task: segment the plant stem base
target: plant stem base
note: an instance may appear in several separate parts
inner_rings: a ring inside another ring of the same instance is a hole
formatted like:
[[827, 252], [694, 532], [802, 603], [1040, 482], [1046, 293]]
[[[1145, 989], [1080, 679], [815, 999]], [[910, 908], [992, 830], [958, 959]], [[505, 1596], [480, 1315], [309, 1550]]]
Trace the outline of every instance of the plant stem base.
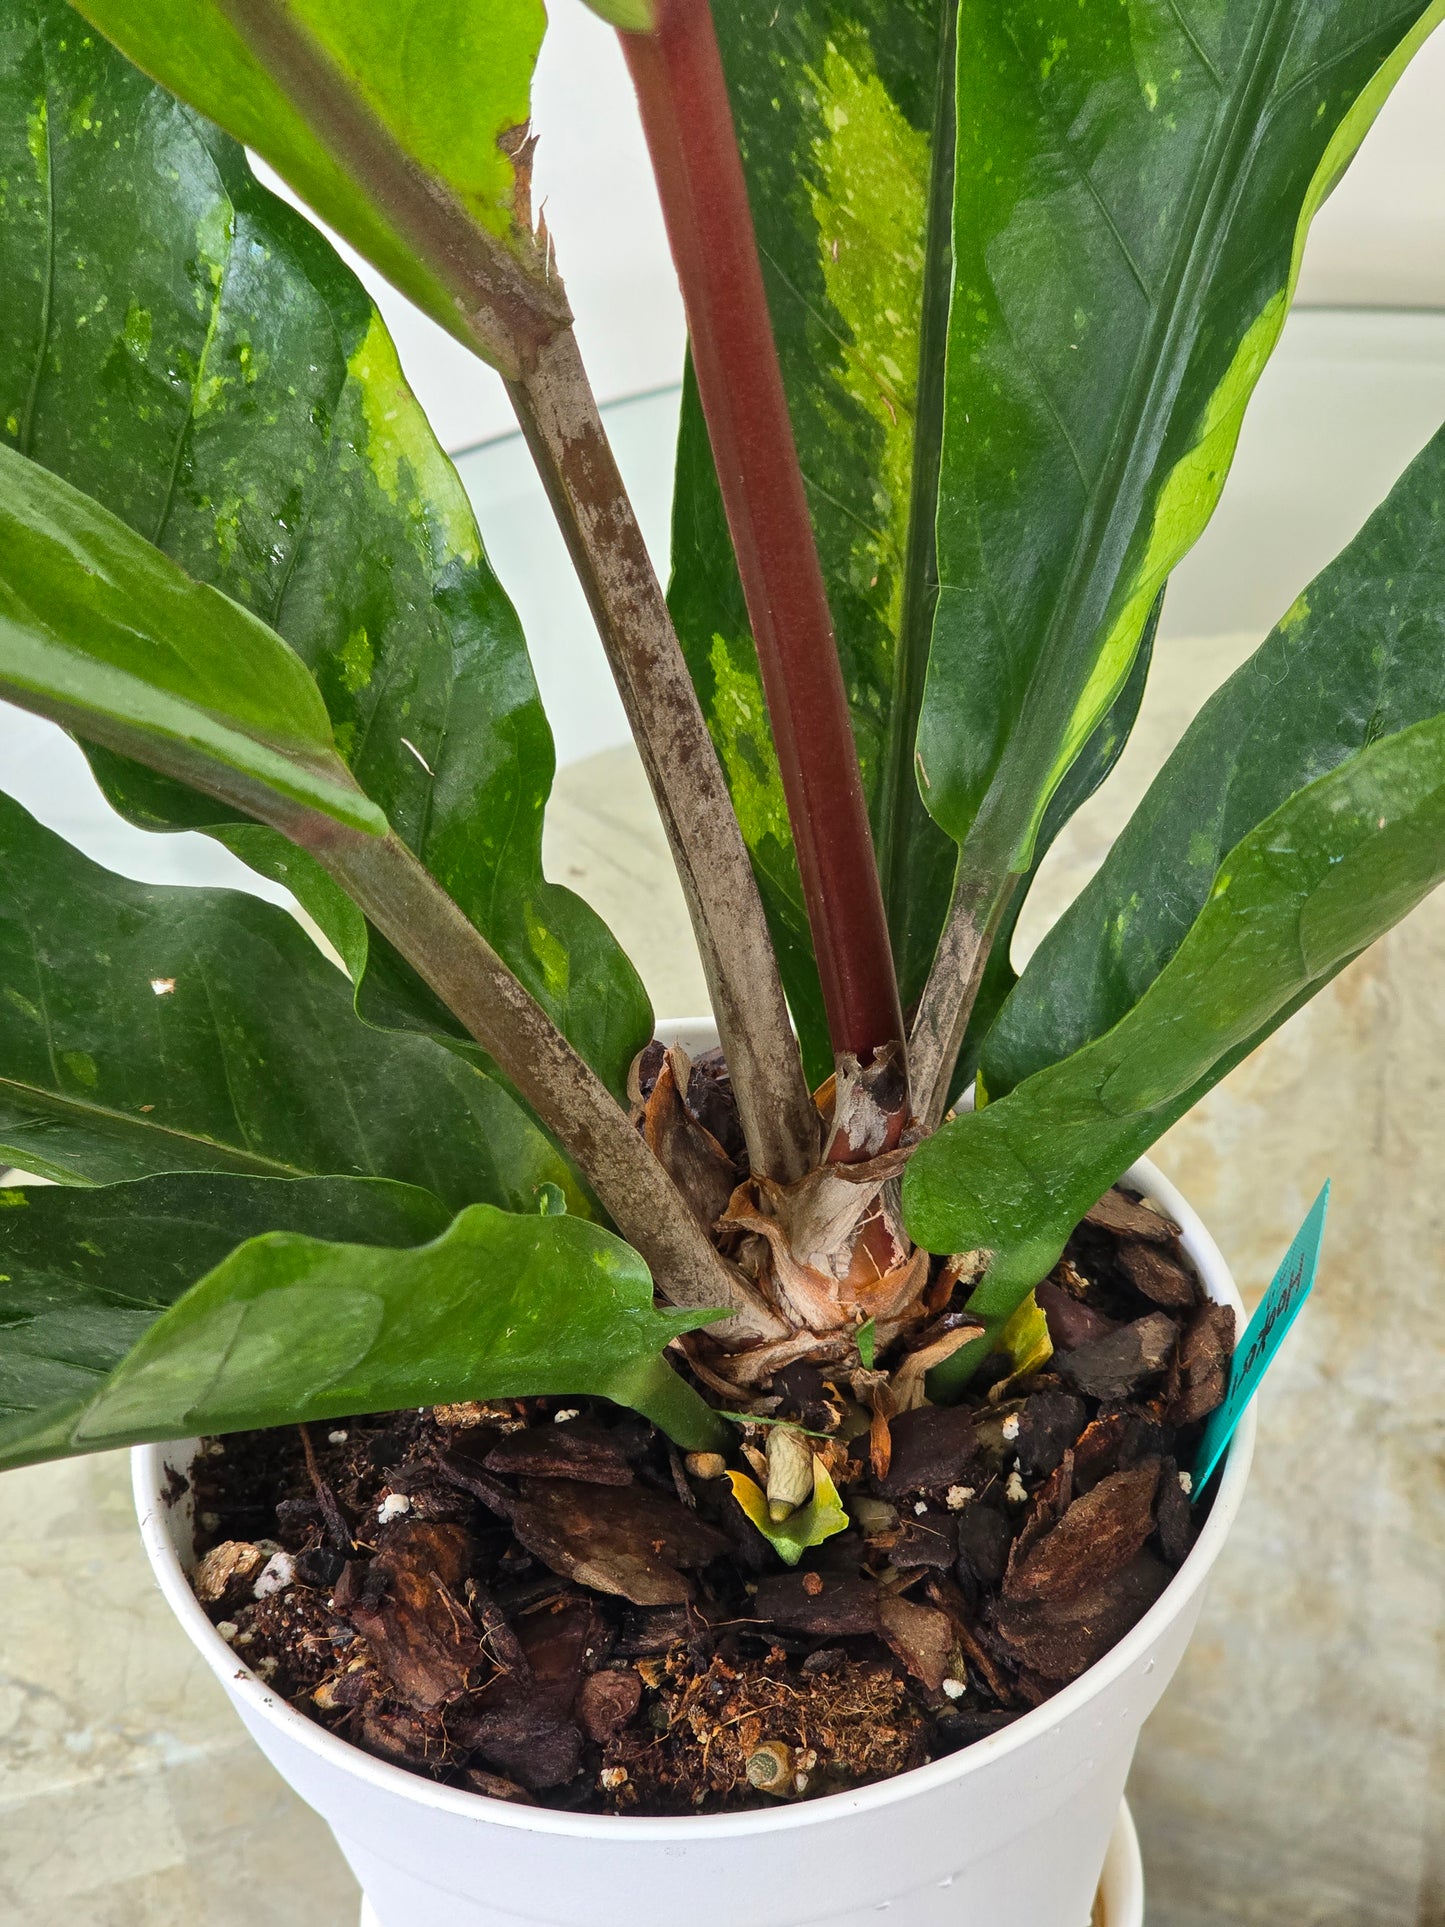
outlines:
[[[1144, 1927], [1143, 1871], [1137, 1835], [1127, 1802], [1123, 1802], [1112, 1835], [1091, 1923], [1078, 1923], [1078, 1927]], [[382, 1923], [367, 1900], [363, 1897], [359, 1927], [410, 1927], [410, 1923]], [[1074, 1927], [1074, 1923], [1052, 1923], [1040, 1923], [1040, 1927]], [[570, 1927], [588, 1927], [586, 1922], [576, 1922]], [[907, 1921], [900, 1920], [897, 1927], [907, 1927]]]

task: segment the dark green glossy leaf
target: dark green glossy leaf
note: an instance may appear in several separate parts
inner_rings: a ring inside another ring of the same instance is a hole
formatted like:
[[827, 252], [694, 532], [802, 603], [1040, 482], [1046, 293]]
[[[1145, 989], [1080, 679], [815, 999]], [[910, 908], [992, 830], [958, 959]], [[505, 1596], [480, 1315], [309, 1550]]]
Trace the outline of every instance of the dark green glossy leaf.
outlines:
[[[546, 22], [543, 0], [391, 0], [383, 7], [360, 0], [288, 0], [284, 11], [336, 68], [362, 117], [481, 230], [527, 261], [533, 254], [525, 204], [505, 141], [529, 120], [531, 78]], [[81, 11], [148, 73], [266, 156], [317, 212], [443, 325], [466, 338], [453, 297], [368, 189], [337, 135], [307, 116], [258, 61], [218, 0], [86, 0]], [[293, 62], [287, 85], [303, 79]]]
[[[841, 653], [866, 793], [883, 860], [885, 891], [906, 1000], [921, 988], [950, 884], [953, 852], [918, 807], [907, 696], [895, 698], [927, 650], [927, 544], [933, 500], [926, 484], [920, 528], [912, 528], [915, 461], [929, 467], [928, 435], [915, 437], [934, 128], [944, 12], [938, 0], [788, 0], [763, 6], [729, 0], [713, 9], [728, 77], [787, 392]], [[680, 439], [670, 602], [760, 880], [810, 1069], [818, 1077], [831, 1068], [810, 942], [756, 661], [701, 415], [689, 380]], [[946, 297], [946, 275], [934, 275], [935, 295]], [[919, 647], [899, 650], [905, 629]], [[947, 218], [935, 227], [946, 245]]]
[[450, 1216], [434, 1196], [413, 1187], [374, 1180], [336, 1179], [282, 1180], [210, 1175], [156, 1177], [82, 1190], [27, 1185], [0, 1191], [0, 1464], [24, 1462], [64, 1451], [77, 1414], [161, 1315], [242, 1242], [263, 1232], [293, 1232], [396, 1248], [421, 1244], [445, 1231]]
[[935, 1251], [989, 1250], [993, 1259], [970, 1303], [991, 1320], [1006, 1316], [1050, 1269], [1079, 1218], [1136, 1157], [1255, 1044], [1445, 877], [1445, 715], [1437, 715], [1371, 743], [1285, 801], [1234, 847], [1220, 864], [1203, 907], [1167, 964], [1111, 1030], [976, 1113], [957, 1116], [916, 1152], [904, 1183], [905, 1212], [913, 1236]]
[[560, 1155], [493, 1081], [433, 1039], [374, 1031], [355, 1017], [348, 983], [283, 910], [236, 892], [139, 885], [102, 870], [0, 795], [0, 1159], [68, 1184], [98, 1184], [165, 1171], [219, 1171], [270, 1177], [371, 1176], [401, 1180], [433, 1192], [451, 1211], [479, 1199], [533, 1209], [538, 1185], [557, 1182], [585, 1210]]
[[[1195, 719], [1094, 878], [1038, 948], [985, 1043], [981, 1075], [991, 1101], [978, 1119], [948, 1127], [949, 1149], [925, 1153], [908, 1195], [936, 1236], [958, 1234], [1002, 1253], [981, 1302], [997, 1316], [1038, 1273], [1075, 1218], [1122, 1169], [1429, 887], [1431, 801], [1411, 805], [1408, 785], [1445, 781], [1445, 760], [1430, 769], [1445, 714], [1445, 606], [1440, 595], [1441, 518], [1445, 516], [1445, 431], [1425, 448], [1353, 543], [1313, 583], [1257, 653], [1226, 682]], [[1371, 781], [1387, 787], [1392, 767], [1400, 776], [1396, 803], [1415, 814], [1395, 830], [1387, 807], [1359, 815]], [[1311, 837], [1317, 901], [1302, 911], [1305, 890], [1288, 854]], [[1296, 953], [1271, 925], [1294, 907], [1300, 924]], [[939, 1187], [959, 1186], [960, 1215], [950, 1217]], [[1412, 837], [1411, 868], [1398, 851]]]
[[1048, 806], [1036, 841], [1033, 862], [1016, 889], [1003, 916], [986, 965], [954, 1076], [954, 1091], [960, 1094], [971, 1083], [979, 1065], [979, 1055], [1018, 979], [1010, 957], [1011, 941], [1029, 892], [1045, 856], [1063, 827], [1107, 779], [1128, 741], [1142, 701], [1163, 602], [1162, 592], [1154, 607], [1127, 682], [1083, 752], [1066, 773]]
[[[0, 0], [0, 263], [12, 292], [0, 341], [0, 425], [17, 445], [275, 628], [316, 675], [341, 749], [362, 787], [616, 1091], [651, 1022], [641, 985], [600, 920], [576, 897], [541, 876], [541, 822], [553, 771], [553, 748], [516, 618], [486, 560], [467, 496], [403, 380], [379, 315], [359, 283], [307, 221], [256, 183], [238, 146], [137, 72], [59, 0]], [[216, 806], [133, 765], [92, 753], [113, 802], [144, 826], [209, 828], [253, 866], [291, 887], [331, 936], [362, 988], [363, 1007], [380, 1021], [456, 1029], [415, 981], [312, 860], [256, 824], [219, 822]]]
[[386, 832], [386, 817], [350, 781], [333, 745], [329, 718], [310, 674], [278, 637], [228, 598], [192, 580], [111, 514], [55, 476], [0, 443], [0, 694], [102, 740], [127, 747], [264, 807], [284, 807], [291, 815], [319, 814], [374, 835]]
[[1439, 0], [1130, 0], [1062, 10], [1011, 0], [978, 0], [961, 14], [954, 260], [938, 539], [940, 593], [919, 738], [928, 808], [964, 846], [964, 868], [987, 877], [1027, 868], [1047, 800], [1126, 680], [1148, 612], [1169, 572], [1202, 531], [1222, 488], [1247, 400], [1282, 327], [1309, 219], [1344, 168], [1407, 59], [1444, 11]]
[[1215, 692], [1171, 755], [1094, 878], [1042, 941], [987, 1039], [983, 1057], [984, 1084], [992, 1098], [1105, 1033], [1136, 1004], [1177, 950], [1208, 902], [1229, 851], [1291, 796], [1376, 740], [1445, 711], [1445, 598], [1442, 593], [1445, 439], [1443, 431], [1420, 454], [1358, 536], [1310, 586], [1258, 651]]
[[291, 1230], [273, 1230], [241, 1245], [136, 1336], [107, 1314], [112, 1296], [95, 1276], [69, 1280], [76, 1315], [89, 1313], [89, 1346], [75, 1344], [76, 1319], [54, 1330], [59, 1360], [46, 1370], [61, 1393], [54, 1407], [0, 1431], [0, 1450], [10, 1462], [206, 1432], [221, 1432], [465, 1399], [554, 1393], [606, 1396], [645, 1413], [687, 1447], [715, 1446], [728, 1429], [659, 1356], [672, 1337], [707, 1320], [694, 1313], [653, 1309], [651, 1277], [637, 1254], [601, 1228], [567, 1216], [515, 1215], [477, 1204], [431, 1243], [409, 1250], [326, 1241]]

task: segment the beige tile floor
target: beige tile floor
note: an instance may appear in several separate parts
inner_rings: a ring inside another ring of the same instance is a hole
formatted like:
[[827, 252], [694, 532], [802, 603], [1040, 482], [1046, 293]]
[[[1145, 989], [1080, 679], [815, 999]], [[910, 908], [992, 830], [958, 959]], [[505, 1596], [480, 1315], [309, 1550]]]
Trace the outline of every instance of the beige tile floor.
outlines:
[[[1324, 1176], [1336, 1180], [1328, 1249], [1316, 1298], [1283, 1354], [1264, 1397], [1257, 1477], [1183, 1673], [1147, 1731], [1131, 1788], [1149, 1865], [1150, 1927], [1445, 1927], [1445, 1730], [1442, 1726], [1442, 1603], [1445, 1599], [1445, 1458], [1442, 1422], [1445, 1243], [1445, 900], [1429, 903], [1168, 1136], [1158, 1157], [1206, 1214], [1249, 1296], [1258, 1295]], [[13, 1474], [0, 1482], [0, 1927], [353, 1927], [356, 1891], [325, 1831], [257, 1759], [151, 1589], [132, 1530], [124, 1463], [116, 1456]], [[643, 970], [660, 1014], [683, 1015], [703, 1008], [701, 978], [655, 820], [630, 751], [612, 751], [563, 772], [549, 827], [549, 867], [597, 902]], [[1182, 724], [1248, 645], [1230, 640], [1167, 646], [1126, 762], [1053, 854], [1021, 936], [1037, 933], [1082, 883]]]

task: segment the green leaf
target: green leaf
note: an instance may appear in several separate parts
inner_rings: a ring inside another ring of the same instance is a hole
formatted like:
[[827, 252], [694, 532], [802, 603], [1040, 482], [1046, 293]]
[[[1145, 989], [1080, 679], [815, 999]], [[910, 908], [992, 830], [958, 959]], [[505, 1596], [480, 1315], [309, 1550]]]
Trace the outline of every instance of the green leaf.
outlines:
[[1013, 1364], [1015, 1377], [1025, 1377], [1042, 1368], [1052, 1356], [1054, 1348], [1045, 1316], [1031, 1291], [1008, 1318], [999, 1333], [997, 1348], [1007, 1353]]
[[1031, 1077], [978, 1113], [958, 1115], [916, 1152], [904, 1182], [905, 1216], [914, 1237], [934, 1251], [989, 1250], [993, 1259], [969, 1306], [990, 1320], [1007, 1316], [1051, 1268], [1080, 1217], [1140, 1153], [1271, 1030], [1445, 877], [1445, 715], [1437, 715], [1369, 744], [1287, 800], [1228, 852], [1188, 933], [1136, 1004], [1097, 1040]]
[[[928, 477], [937, 412], [918, 392], [932, 163], [945, 9], [935, 0], [787, 0], [764, 6], [729, 0], [713, 9], [747, 176], [783, 374], [837, 634], [905, 1001], [920, 991], [948, 897], [954, 853], [920, 808], [914, 774], [912, 728], [931, 615], [928, 553], [934, 498], [929, 480], [915, 505], [915, 464]], [[810, 940], [753, 646], [695, 388], [686, 382], [674, 511], [671, 608], [756, 867], [810, 1072], [817, 1081], [832, 1068]], [[935, 262], [927, 301], [932, 309], [947, 299], [947, 278]], [[947, 242], [947, 218], [935, 223], [935, 255]]]
[[561, 1215], [567, 1211], [566, 1196], [556, 1183], [546, 1182], [537, 1187], [537, 1208], [541, 1215]]
[[[358, 0], [286, 0], [286, 4], [222, 4], [222, 0], [87, 0], [80, 10], [146, 72], [266, 157], [310, 205], [435, 319], [475, 346], [455, 291], [377, 185], [369, 162], [379, 152], [401, 158], [437, 209], [454, 212], [499, 254], [541, 281], [544, 268], [531, 232], [527, 193], [511, 155], [530, 115], [530, 81], [546, 23], [542, 0], [397, 0], [383, 8]], [[329, 113], [317, 99], [317, 55], [342, 99]]]
[[[569, 1216], [521, 1216], [476, 1204], [432, 1242], [411, 1250], [326, 1241], [290, 1229], [269, 1232], [240, 1245], [136, 1337], [95, 1315], [91, 1356], [68, 1359], [81, 1378], [50, 1411], [21, 1419], [18, 1439], [0, 1432], [0, 1463], [189, 1436], [476, 1398], [553, 1394], [606, 1396], [644, 1413], [687, 1448], [715, 1447], [727, 1428], [659, 1355], [674, 1336], [707, 1321], [707, 1315], [653, 1309], [651, 1277], [637, 1254], [601, 1228]], [[72, 1313], [103, 1310], [104, 1288], [86, 1281], [75, 1285]]]
[[650, 0], [584, 0], [584, 4], [603, 19], [623, 30], [639, 32], [651, 32], [656, 24], [654, 8]]
[[1062, 10], [1010, 0], [975, 0], [963, 12], [959, 47], [958, 176], [938, 538], [939, 598], [919, 739], [928, 809], [964, 847], [964, 868], [987, 878], [1026, 868], [1048, 799], [1126, 680], [1149, 611], [1167, 575], [1204, 528], [1225, 480], [1246, 402], [1282, 328], [1310, 219], [1343, 170], [1408, 59], [1445, 11], [1440, 0], [1159, 0]]
[[576, 1210], [588, 1209], [558, 1152], [503, 1091], [475, 1067], [429, 1038], [375, 1032], [356, 1019], [348, 983], [285, 911], [238, 893], [137, 884], [100, 869], [0, 794], [0, 1159], [66, 1184], [100, 1184], [167, 1171], [210, 1171], [287, 1178], [320, 1175], [373, 1176], [405, 1181], [434, 1193], [451, 1211], [481, 1199], [534, 1211], [539, 1185], [565, 1185]]
[[[518, 622], [487, 561], [464, 489], [403, 380], [376, 307], [324, 238], [255, 180], [239, 147], [137, 72], [60, 0], [0, 0], [0, 179], [0, 264], [12, 293], [0, 342], [0, 433], [277, 630], [317, 678], [341, 752], [368, 794], [616, 1092], [651, 1025], [636, 975], [589, 906], [541, 874], [542, 821], [555, 759]], [[337, 945], [375, 1020], [455, 1032], [456, 1028], [313, 860], [279, 837], [136, 765], [91, 751], [111, 801], [146, 828], [207, 828], [255, 868], [292, 888]]]
[[445, 1231], [449, 1214], [429, 1192], [388, 1182], [333, 1178], [291, 1181], [210, 1175], [155, 1177], [85, 1190], [27, 1186], [0, 1191], [0, 1463], [14, 1464], [64, 1451], [76, 1414], [164, 1312], [243, 1241], [265, 1231], [345, 1236], [370, 1245], [400, 1247], [421, 1244]]
[[780, 1522], [772, 1520], [765, 1491], [748, 1475], [735, 1471], [727, 1472], [733, 1494], [745, 1514], [788, 1566], [796, 1566], [804, 1551], [847, 1529], [849, 1520], [835, 1486], [821, 1459], [814, 1455], [814, 1492], [808, 1503]]
[[[978, 1194], [1000, 1182], [998, 1209], [966, 1204], [956, 1220], [923, 1202], [929, 1235], [997, 1248], [1005, 1257], [984, 1286], [1007, 1303], [1016, 1282], [1037, 1270], [1074, 1216], [1176, 1117], [1429, 887], [1428, 803], [1403, 827], [1392, 828], [1391, 805], [1350, 823], [1353, 792], [1388, 756], [1433, 780], [1428, 761], [1445, 709], [1445, 616], [1438, 593], [1441, 505], [1445, 498], [1445, 433], [1426, 447], [1355, 541], [1308, 589], [1261, 649], [1215, 694], [1171, 757], [1096, 877], [1041, 945], [986, 1043], [982, 1073], [990, 1094], [1014, 1093], [988, 1105], [975, 1130], [960, 1119], [958, 1140], [930, 1175], [927, 1156], [912, 1186], [909, 1209], [936, 1192], [946, 1166]], [[1277, 832], [1279, 867], [1313, 811], [1338, 809], [1337, 823], [1324, 822], [1316, 855], [1329, 871], [1299, 915], [1295, 954], [1286, 961], [1270, 950], [1269, 922], [1288, 910], [1302, 886], [1280, 870], [1278, 906], [1248, 888]], [[1077, 1185], [1061, 1177], [1072, 1158], [1081, 1174]]]
[[196, 583], [112, 515], [53, 475], [0, 443], [0, 694], [111, 745], [124, 746], [260, 809], [288, 805], [292, 816], [317, 812], [368, 834], [385, 834], [385, 814], [355, 788], [335, 751], [325, 707], [306, 668], [274, 633], [215, 589]]
[[1047, 809], [1035, 843], [1032, 865], [1019, 883], [1001, 919], [972, 1010], [954, 1078], [954, 1092], [960, 1095], [974, 1079], [982, 1049], [1018, 979], [1010, 954], [1013, 933], [1044, 859], [1063, 827], [1109, 776], [1127, 743], [1142, 702], [1163, 603], [1162, 591], [1153, 609], [1126, 684], [1083, 751], [1064, 776]]
[[876, 1320], [870, 1316], [857, 1330], [855, 1337], [860, 1362], [864, 1370], [873, 1370], [876, 1339]]
[[1445, 500], [1444, 430], [1418, 456], [1352, 543], [1313, 582], [1260, 648], [1209, 700], [1169, 758], [1093, 879], [1044, 938], [988, 1036], [983, 1053], [983, 1079], [992, 1098], [1107, 1032], [1147, 991], [1208, 903], [1229, 851], [1293, 795], [1376, 740], [1445, 711], [1445, 603], [1440, 596], [1441, 507]]

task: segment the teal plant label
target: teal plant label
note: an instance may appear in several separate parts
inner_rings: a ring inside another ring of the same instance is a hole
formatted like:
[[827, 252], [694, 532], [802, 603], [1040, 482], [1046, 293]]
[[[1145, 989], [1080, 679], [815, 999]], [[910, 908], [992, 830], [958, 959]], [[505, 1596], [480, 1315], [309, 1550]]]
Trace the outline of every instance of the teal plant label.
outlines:
[[1285, 1336], [1300, 1311], [1315, 1282], [1330, 1190], [1327, 1180], [1285, 1256], [1235, 1352], [1226, 1397], [1207, 1422], [1193, 1473], [1193, 1494], [1196, 1499], [1201, 1495]]

